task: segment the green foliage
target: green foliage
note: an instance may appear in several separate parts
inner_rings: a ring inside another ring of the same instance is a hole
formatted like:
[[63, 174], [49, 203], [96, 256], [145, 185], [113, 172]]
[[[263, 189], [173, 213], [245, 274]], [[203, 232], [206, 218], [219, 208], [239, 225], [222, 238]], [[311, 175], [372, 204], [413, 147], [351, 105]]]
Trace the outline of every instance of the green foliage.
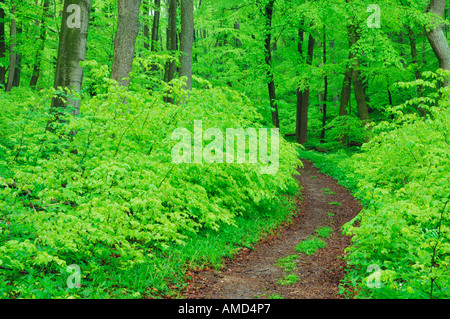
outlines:
[[281, 279], [280, 279], [276, 282], [280, 285], [284, 286], [288, 285], [292, 285], [300, 281], [300, 278], [295, 274], [291, 274], [287, 275]]
[[321, 227], [315, 230], [319, 238], [324, 238], [329, 239], [333, 232], [333, 229], [329, 227]]
[[327, 246], [326, 242], [323, 240], [319, 238], [312, 236], [309, 239], [305, 240], [300, 243], [295, 247], [296, 251], [303, 253], [307, 255], [314, 255], [319, 249], [324, 248]]
[[[437, 95], [431, 92], [427, 95], [434, 100], [412, 98], [401, 106], [391, 108], [395, 118], [394, 122], [381, 122], [372, 129], [377, 133], [373, 139], [363, 147], [363, 152], [354, 153], [342, 151], [331, 154], [323, 154], [301, 151], [301, 157], [310, 159], [324, 172], [338, 179], [341, 184], [351, 189], [364, 206], [364, 210], [351, 222], [344, 226], [345, 233], [353, 236], [352, 244], [347, 250], [346, 259], [349, 266], [344, 287], [350, 288], [353, 293], [347, 296], [361, 298], [440, 298], [445, 299], [449, 297], [450, 277], [449, 265], [450, 219], [449, 214], [450, 174], [448, 127], [450, 123], [450, 116], [447, 99], [436, 99], [448, 94], [448, 89], [440, 89]], [[367, 268], [376, 264], [381, 270], [381, 288], [368, 288], [367, 281], [369, 275]], [[416, 88], [419, 84], [437, 88], [436, 82], [440, 78], [439, 74], [429, 76], [429, 82], [404, 83], [404, 87]], [[421, 118], [417, 106], [426, 100], [432, 103], [419, 105], [426, 110], [427, 118]], [[414, 108], [405, 107], [416, 104]]]
[[352, 142], [359, 143], [364, 143], [368, 136], [368, 132], [360, 119], [352, 116], [340, 116], [335, 118], [328, 124], [324, 127], [328, 130], [326, 137], [327, 141], [331, 144], [328, 146], [341, 146], [343, 140], [347, 146]]
[[330, 189], [326, 188], [325, 189], [321, 189], [324, 193], [326, 195], [336, 195], [336, 193], [331, 191]]
[[282, 258], [277, 261], [276, 265], [281, 268], [285, 271], [292, 271], [296, 269], [298, 261], [298, 256], [296, 255], [289, 255], [289, 256]]
[[[191, 128], [195, 119], [204, 119], [203, 128], [258, 127], [260, 118], [248, 99], [233, 91], [225, 89], [194, 90], [184, 105], [167, 105], [162, 102], [162, 95], [136, 92], [129, 92], [111, 85], [108, 91], [84, 102], [81, 117], [74, 118], [66, 112], [60, 115], [60, 122], [54, 122], [49, 130], [45, 129], [52, 117], [47, 106], [51, 92], [43, 97], [34, 95], [20, 104], [12, 95], [6, 111], [0, 115], [1, 130], [0, 141], [0, 211], [0, 264], [5, 270], [6, 281], [0, 288], [2, 297], [26, 298], [65, 297], [73, 294], [80, 297], [100, 297], [107, 291], [109, 280], [122, 282], [122, 287], [132, 288], [125, 274], [156, 271], [153, 262], [160, 252], [170, 253], [174, 246], [182, 246], [201, 231], [219, 231], [228, 225], [235, 226], [239, 217], [268, 216], [276, 212], [274, 204], [281, 194], [296, 194], [297, 183], [292, 177], [299, 162], [294, 148], [280, 140], [280, 169], [276, 175], [260, 175], [261, 164], [189, 164], [173, 165], [171, 157], [171, 149], [175, 142], [171, 140], [171, 132], [178, 127]], [[62, 270], [69, 264], [78, 264], [82, 267], [83, 280], [90, 283], [83, 292], [70, 292], [65, 283], [66, 274]], [[69, 132], [78, 132], [72, 137]], [[97, 284], [99, 291], [93, 290]]]
[[330, 202], [329, 205], [340, 206], [342, 206], [342, 204], [338, 202]]

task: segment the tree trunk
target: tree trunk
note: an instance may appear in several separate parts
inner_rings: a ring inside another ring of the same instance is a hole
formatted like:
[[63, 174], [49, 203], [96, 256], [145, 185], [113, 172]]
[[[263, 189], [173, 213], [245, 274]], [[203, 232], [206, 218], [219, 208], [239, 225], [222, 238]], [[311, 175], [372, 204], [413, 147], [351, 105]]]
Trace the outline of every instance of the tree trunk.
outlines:
[[[177, 22], [177, 0], [169, 0], [169, 16], [166, 40], [167, 50], [174, 52], [178, 50]], [[170, 82], [174, 79], [177, 66], [175, 60], [167, 63], [165, 69], [165, 78], [166, 84]], [[170, 96], [166, 96], [164, 99], [166, 103], [174, 103], [174, 99]]]
[[[22, 55], [20, 54], [16, 54], [16, 57], [14, 75], [12, 85], [14, 87], [19, 87], [20, 85], [21, 74], [22, 68]], [[20, 39], [23, 32], [22, 26], [19, 26], [17, 29], [17, 37]], [[17, 47], [17, 42], [16, 45]]]
[[155, 0], [155, 9], [152, 28], [151, 48], [152, 53], [157, 51], [157, 46], [159, 38], [159, 28], [160, 16], [161, 4], [161, 0]]
[[111, 74], [111, 78], [117, 81], [120, 86], [128, 87], [130, 83], [130, 74], [132, 70], [135, 51], [135, 44], [139, 29], [139, 12], [141, 0], [118, 0], [118, 24], [114, 44], [114, 55]]
[[[302, 144], [302, 139], [303, 137], [301, 136], [302, 118], [303, 114], [302, 113], [303, 107], [302, 102], [303, 104], [303, 91], [298, 87], [297, 86], [296, 93], [297, 102], [296, 109], [296, 140], [298, 144]], [[302, 21], [300, 28], [299, 26], [298, 35], [298, 50], [299, 56], [302, 60], [303, 58], [303, 46], [304, 38], [303, 23]], [[299, 75], [299, 73], [296, 74]]]
[[146, 51], [150, 49], [151, 38], [150, 35], [150, 29], [148, 24], [147, 21], [148, 15], [149, 17], [150, 10], [149, 1], [151, 0], [144, 0], [143, 6], [144, 16], [145, 14], [144, 31], [144, 48]]
[[[61, 30], [58, 53], [57, 63], [54, 84], [54, 88], [62, 87], [64, 89], [73, 90], [76, 92], [80, 92], [82, 88], [83, 73], [84, 69], [80, 66], [80, 62], [85, 60], [87, 45], [87, 39], [91, 6], [92, 0], [65, 0], [63, 8]], [[80, 111], [80, 100], [69, 97], [67, 99], [62, 96], [53, 97], [52, 104], [52, 112], [59, 108], [65, 108], [69, 105], [73, 107], [72, 115], [78, 115]]]
[[[412, 28], [408, 28], [408, 35], [410, 42], [411, 53], [413, 68], [414, 66], [415, 79], [418, 80], [422, 80], [421, 75], [419, 63], [418, 58], [417, 48], [416, 44], [416, 40], [414, 32]], [[423, 86], [419, 84], [417, 91], [417, 93], [418, 97], [422, 97], [423, 93]]]
[[[2, 59], [6, 57], [6, 53], [5, 34], [5, 24], [4, 20], [5, 18], [5, 14], [4, 10], [1, 6], [0, 9], [0, 59]], [[0, 66], [0, 85], [5, 85], [6, 83], [6, 67], [2, 66]], [[4, 4], [4, 0], [0, 0], [0, 4]]]
[[36, 88], [38, 80], [40, 76], [41, 68], [41, 64], [43, 51], [45, 47], [45, 44], [47, 32], [45, 22], [45, 18], [48, 14], [49, 4], [50, 6], [50, 2], [49, 0], [45, 0], [43, 6], [43, 16], [41, 19], [41, 28], [40, 39], [41, 43], [39, 48], [36, 53], [35, 60], [35, 64], [33, 69], [33, 73], [30, 82], [30, 87], [34, 89]]
[[[449, 45], [444, 33], [442, 24], [439, 24], [436, 28], [431, 30], [427, 30], [427, 37], [435, 54], [438, 59], [440, 68], [446, 70], [450, 70], [450, 50]], [[446, 0], [431, 0], [430, 5], [427, 11], [436, 15], [441, 18], [445, 15], [444, 14], [446, 4]], [[443, 84], [444, 86], [448, 86], [449, 82], [447, 79]]]
[[360, 119], [365, 123], [369, 120], [369, 114], [368, 107], [366, 102], [366, 98], [362, 81], [361, 77], [361, 73], [359, 69], [359, 62], [360, 61], [356, 60], [353, 66], [353, 72], [352, 77], [355, 95]]
[[353, 70], [350, 68], [348, 68], [344, 76], [344, 80], [342, 90], [340, 102], [340, 107], [339, 116], [344, 116], [348, 115], [348, 107], [350, 100], [351, 96], [351, 92], [352, 78]]
[[[355, 58], [355, 54], [351, 52], [350, 57], [354, 59], [352, 67], [353, 70], [352, 75], [352, 79], [356, 100], [360, 119], [364, 122], [367, 122], [369, 119], [369, 112], [365, 93], [360, 70], [359, 59]], [[350, 49], [356, 44], [360, 37], [358, 33], [355, 25], [349, 25], [348, 29], [349, 33]]]
[[272, 70], [272, 53], [271, 40], [272, 24], [273, 12], [274, 4], [275, 0], [269, 0], [269, 2], [265, 8], [266, 27], [265, 48], [265, 62], [267, 66], [268, 70], [267, 74], [268, 76], [268, 88], [269, 94], [270, 104], [272, 111], [272, 122], [274, 127], [279, 128], [279, 119], [278, 108], [276, 100], [276, 92], [274, 78]]
[[[10, 92], [12, 88], [14, 79], [14, 75], [16, 67], [16, 64], [17, 54], [15, 53], [17, 40], [16, 41], [17, 31], [17, 26], [15, 18], [12, 18], [10, 24], [10, 47], [9, 51], [10, 55], [10, 61], [8, 70], [8, 75], [7, 82], [5, 90], [6, 92]], [[14, 17], [16, 10], [16, 6], [13, 2], [11, 10], [11, 15]]]
[[194, 19], [193, 12], [194, 14], [193, 0], [181, 0], [181, 21], [180, 44], [180, 49], [181, 53], [180, 60], [180, 77], [187, 77], [187, 82], [184, 88], [186, 90], [190, 90], [192, 87], [192, 69], [193, 47], [194, 23]]
[[[325, 130], [327, 115], [327, 107], [328, 87], [328, 77], [329, 76], [325, 75], [324, 80], [324, 95], [322, 103], [322, 112], [323, 110], [322, 127], [321, 136], [320, 137], [322, 141], [324, 141], [325, 135]], [[323, 44], [323, 64], [325, 68], [327, 61], [327, 43], [326, 28], [324, 25]]]

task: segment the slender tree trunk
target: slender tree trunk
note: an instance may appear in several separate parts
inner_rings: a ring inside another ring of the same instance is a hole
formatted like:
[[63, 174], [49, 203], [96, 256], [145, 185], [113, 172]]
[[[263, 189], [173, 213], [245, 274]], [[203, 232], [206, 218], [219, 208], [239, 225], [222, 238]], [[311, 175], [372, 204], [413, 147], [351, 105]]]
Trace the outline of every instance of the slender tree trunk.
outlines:
[[111, 74], [111, 78], [117, 81], [120, 86], [128, 87], [130, 83], [130, 74], [132, 70], [135, 51], [135, 44], [139, 29], [139, 12], [141, 0], [118, 0], [118, 24], [114, 44], [114, 55]]
[[[0, 59], [2, 59], [6, 57], [6, 53], [5, 34], [5, 24], [4, 20], [5, 18], [5, 14], [4, 9], [0, 7]], [[6, 67], [2, 66], [0, 66], [0, 85], [5, 85], [6, 83]], [[0, 4], [4, 4], [4, 0], [0, 0]]]
[[147, 19], [149, 15], [150, 9], [150, 5], [149, 7], [150, 0], [144, 0], [143, 6], [143, 10], [145, 15], [144, 30], [144, 48], [146, 51], [150, 49], [150, 45], [151, 41], [149, 24], [147, 23]]
[[[352, 67], [353, 70], [352, 75], [352, 79], [359, 115], [360, 119], [364, 122], [367, 122], [369, 119], [369, 112], [366, 97], [364, 90], [360, 68], [359, 59], [355, 58], [354, 52], [353, 54], [352, 52], [350, 57], [354, 59]], [[349, 25], [349, 32], [350, 48], [352, 48], [354, 44], [356, 44], [360, 37], [355, 26], [353, 25]]]
[[33, 73], [30, 82], [30, 87], [34, 89], [36, 88], [38, 80], [40, 76], [41, 68], [41, 64], [43, 51], [45, 47], [46, 36], [47, 34], [46, 26], [45, 22], [45, 18], [48, 14], [49, 4], [50, 6], [50, 2], [49, 0], [45, 0], [43, 4], [43, 16], [41, 20], [41, 28], [40, 39], [41, 43], [39, 48], [36, 53], [35, 60], [35, 64], [33, 69]]
[[[61, 29], [56, 70], [55, 76], [54, 87], [56, 90], [60, 87], [67, 90], [72, 90], [76, 92], [80, 92], [82, 88], [83, 74], [83, 69], [80, 64], [85, 58], [87, 46], [87, 39], [91, 6], [92, 0], [65, 0], [63, 8]], [[69, 105], [73, 108], [72, 115], [78, 115], [80, 111], [80, 100], [69, 97], [67, 99], [63, 96], [55, 96], [52, 101], [52, 111], [54, 112], [59, 108], [65, 108]]]
[[[420, 69], [418, 58], [417, 48], [416, 44], [416, 40], [414, 32], [412, 28], [408, 28], [408, 35], [410, 42], [411, 54], [413, 67], [414, 67], [415, 78], [416, 80], [420, 80], [422, 79]], [[417, 93], [418, 97], [422, 97], [423, 93], [423, 86], [419, 84], [417, 91]]]
[[367, 122], [369, 119], [369, 113], [365, 95], [364, 88], [361, 77], [361, 73], [359, 69], [359, 62], [357, 59], [354, 64], [352, 77], [355, 94], [360, 119], [364, 122]]
[[[328, 77], [329, 76], [325, 75], [324, 80], [324, 89], [323, 108], [322, 106], [323, 114], [322, 123], [321, 140], [324, 141], [325, 135], [325, 130], [327, 115], [327, 107], [328, 87]], [[325, 68], [327, 61], [327, 43], [326, 28], [324, 25], [323, 44], [323, 64]]]
[[352, 78], [353, 70], [350, 68], [348, 68], [344, 76], [344, 80], [342, 90], [340, 102], [340, 107], [339, 116], [345, 116], [349, 114], [348, 111], [348, 106], [350, 101], [351, 95]]
[[[12, 88], [14, 79], [14, 75], [16, 68], [16, 64], [17, 54], [15, 53], [17, 41], [16, 37], [17, 35], [17, 24], [15, 18], [13, 18], [10, 23], [10, 47], [9, 51], [10, 55], [10, 61], [8, 70], [8, 75], [7, 82], [5, 90], [6, 92], [10, 92]], [[11, 15], [14, 17], [16, 10], [16, 5], [12, 2]]]
[[161, 0], [155, 0], [155, 7], [156, 9], [154, 15], [152, 29], [151, 47], [151, 51], [156, 53], [157, 49], [157, 46], [159, 38], [159, 30], [160, 16], [161, 4]]
[[270, 105], [272, 109], [272, 122], [274, 127], [279, 128], [279, 119], [278, 108], [276, 100], [276, 92], [274, 78], [272, 70], [272, 53], [271, 40], [272, 24], [273, 12], [274, 4], [275, 0], [269, 0], [269, 1], [265, 8], [266, 27], [265, 48], [265, 62], [269, 71], [267, 73], [269, 82], [268, 83], [268, 89], [269, 93]]
[[[178, 51], [177, 20], [177, 0], [169, 0], [169, 16], [166, 41], [167, 41], [167, 50], [173, 52]], [[165, 81], [168, 83], [174, 79], [176, 71], [176, 61], [174, 60], [167, 63], [165, 69]], [[165, 97], [165, 102], [170, 103], [175, 103], [172, 96]]]
[[[16, 53], [15, 67], [13, 80], [12, 85], [14, 87], [19, 87], [20, 85], [21, 74], [22, 68], [22, 56], [20, 53]], [[20, 25], [17, 29], [17, 38], [19, 38], [20, 39], [23, 32], [22, 26]], [[16, 42], [16, 46], [17, 48], [17, 44]]]
[[[297, 86], [296, 93], [297, 102], [296, 109], [296, 139], [297, 143], [302, 144], [301, 134], [302, 113], [303, 107], [302, 102], [303, 104], [303, 91], [298, 87]], [[300, 58], [303, 59], [303, 49], [304, 35], [303, 26], [304, 26], [303, 22], [302, 22], [299, 28], [298, 33], [298, 48], [297, 48], [299, 55]], [[296, 74], [299, 75], [299, 73]]]
[[[302, 93], [302, 98], [300, 126], [300, 144], [306, 144], [308, 140], [308, 112], [309, 108], [310, 88], [309, 83], [306, 89]], [[306, 62], [310, 67], [312, 64], [313, 57], [314, 51], [315, 41], [312, 35], [309, 33], [308, 45], [307, 58]]]
[[[429, 31], [427, 29], [427, 37], [436, 56], [439, 62], [439, 68], [446, 70], [450, 70], [450, 50], [449, 45], [444, 33], [442, 24], [439, 23], [437, 27]], [[431, 0], [428, 12], [432, 13], [436, 15], [440, 18], [444, 17], [444, 13], [446, 5], [446, 0]], [[443, 84], [444, 86], [448, 86], [449, 82], [447, 79]]]
[[192, 87], [192, 69], [193, 47], [194, 23], [194, 19], [193, 12], [194, 14], [193, 0], [181, 0], [181, 21], [180, 44], [180, 49], [181, 53], [180, 60], [180, 77], [187, 77], [187, 82], [184, 88], [186, 90], [190, 90]]

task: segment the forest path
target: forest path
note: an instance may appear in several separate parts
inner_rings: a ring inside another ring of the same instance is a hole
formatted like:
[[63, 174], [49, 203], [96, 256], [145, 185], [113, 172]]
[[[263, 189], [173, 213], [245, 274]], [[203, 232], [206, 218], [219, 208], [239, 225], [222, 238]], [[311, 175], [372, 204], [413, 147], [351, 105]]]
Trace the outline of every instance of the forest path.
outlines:
[[[289, 226], [281, 229], [272, 237], [256, 245], [253, 250], [246, 249], [233, 260], [227, 260], [225, 267], [221, 271], [207, 270], [194, 273], [189, 289], [185, 292], [185, 299], [249, 299], [281, 297], [285, 299], [338, 299], [343, 297], [338, 295], [340, 282], [344, 276], [345, 261], [342, 260], [344, 249], [350, 245], [350, 238], [342, 235], [341, 227], [355, 217], [361, 211], [361, 206], [345, 188], [337, 184], [336, 180], [319, 172], [309, 161], [303, 161], [304, 167], [298, 170], [300, 174], [297, 178], [302, 188], [302, 199], [298, 198], [297, 215]], [[315, 233], [316, 228], [327, 226], [333, 228], [333, 234], [329, 239], [325, 239], [328, 245], [311, 256], [296, 252], [295, 246]], [[292, 272], [298, 276], [300, 281], [294, 284], [282, 285], [276, 282], [289, 273], [276, 266], [277, 260], [294, 254], [298, 255], [298, 263], [296, 269]], [[329, 204], [340, 202], [341, 206]], [[335, 214], [331, 217], [328, 213]]]

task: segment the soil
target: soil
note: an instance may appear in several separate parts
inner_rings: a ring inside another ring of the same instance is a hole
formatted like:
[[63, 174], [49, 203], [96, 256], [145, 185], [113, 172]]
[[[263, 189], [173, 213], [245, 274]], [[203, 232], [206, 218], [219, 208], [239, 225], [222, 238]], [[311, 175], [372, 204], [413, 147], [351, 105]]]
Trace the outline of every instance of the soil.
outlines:
[[[336, 180], [319, 172], [309, 161], [303, 161], [304, 167], [299, 169], [299, 174], [297, 178], [302, 189], [302, 198], [297, 198], [297, 213], [291, 224], [277, 231], [275, 235], [258, 243], [253, 250], [245, 249], [238, 254], [235, 258], [227, 260], [224, 268], [220, 272], [211, 269], [201, 271], [191, 274], [192, 279], [188, 288], [184, 295], [185, 299], [243, 299], [270, 298], [276, 295], [285, 299], [342, 299], [343, 297], [339, 292], [339, 286], [345, 274], [346, 263], [343, 259], [344, 251], [350, 244], [351, 238], [342, 234], [342, 226], [358, 215], [362, 208], [357, 200], [343, 187], [338, 184]], [[328, 245], [311, 256], [296, 252], [295, 246], [315, 233], [316, 228], [327, 226], [334, 230], [333, 234], [329, 239], [325, 239]], [[288, 273], [276, 265], [277, 260], [294, 254], [298, 255], [298, 265], [294, 273], [300, 278], [299, 282], [289, 285], [281, 285], [276, 282]], [[328, 189], [335, 194], [325, 194], [324, 189]], [[342, 206], [329, 205], [333, 202], [338, 202]], [[328, 216], [327, 212], [334, 213], [333, 217]]]

